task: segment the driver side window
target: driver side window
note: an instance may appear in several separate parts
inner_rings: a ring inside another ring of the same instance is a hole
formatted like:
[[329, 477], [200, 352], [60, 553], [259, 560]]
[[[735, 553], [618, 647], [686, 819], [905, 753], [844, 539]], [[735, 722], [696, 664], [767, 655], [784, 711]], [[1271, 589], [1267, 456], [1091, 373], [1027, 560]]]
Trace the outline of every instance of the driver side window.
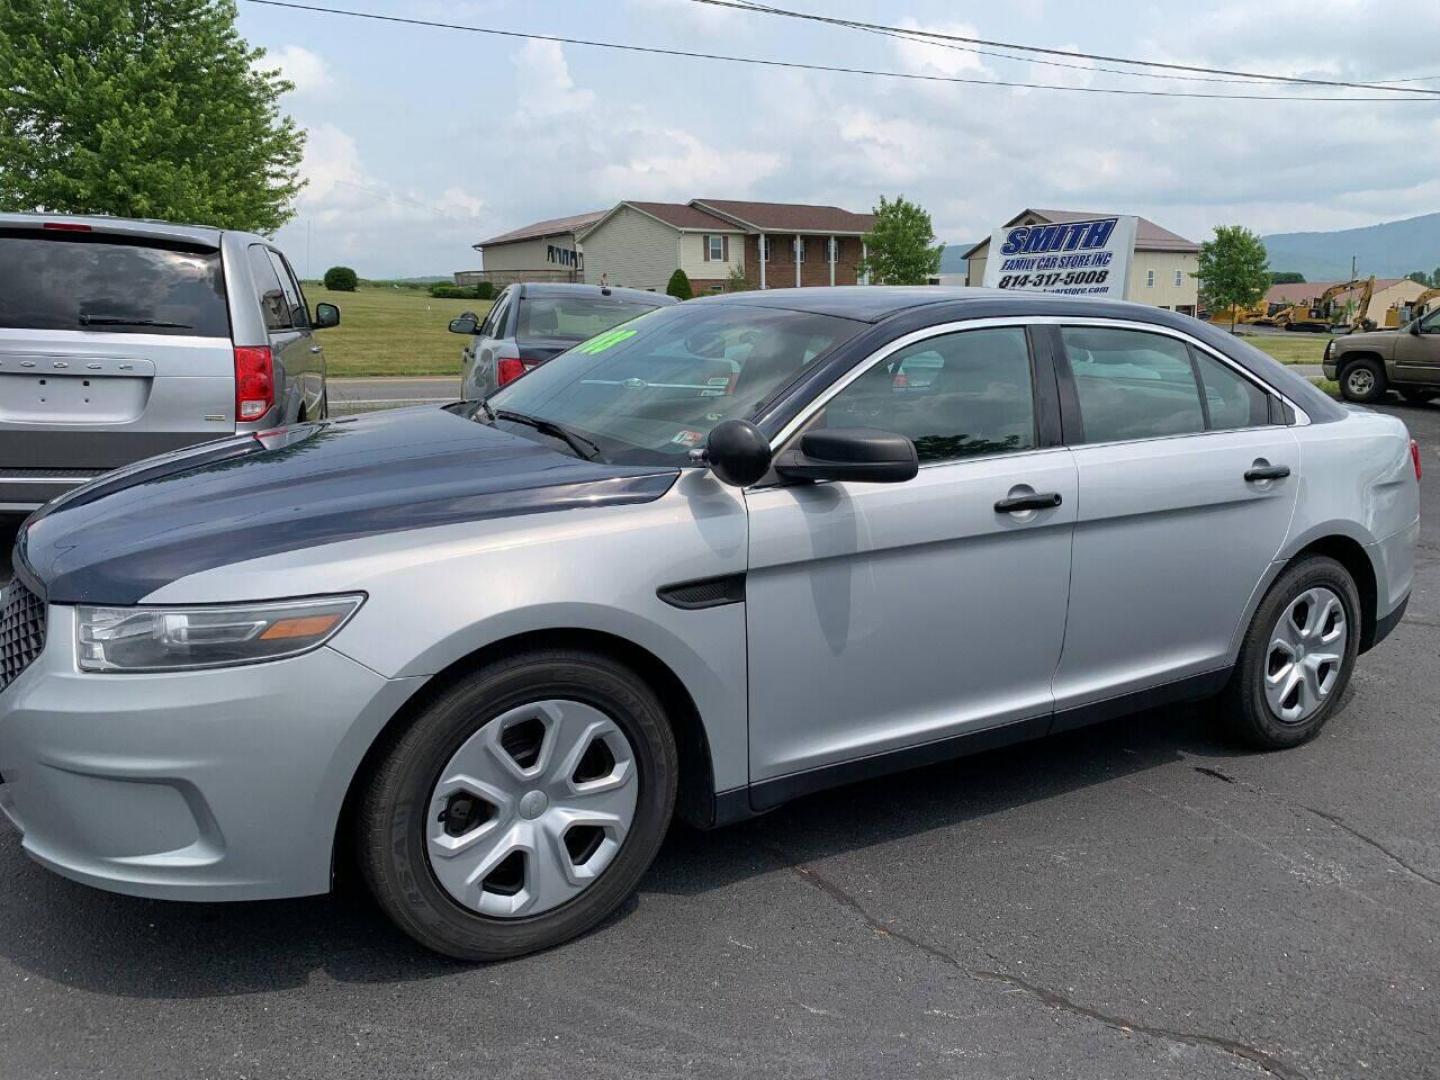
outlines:
[[850, 428], [867, 427], [903, 435], [914, 441], [922, 465], [1031, 449], [1037, 446], [1034, 398], [1028, 344], [1022, 327], [961, 331], [915, 342], [873, 366], [831, 400], [808, 427]]

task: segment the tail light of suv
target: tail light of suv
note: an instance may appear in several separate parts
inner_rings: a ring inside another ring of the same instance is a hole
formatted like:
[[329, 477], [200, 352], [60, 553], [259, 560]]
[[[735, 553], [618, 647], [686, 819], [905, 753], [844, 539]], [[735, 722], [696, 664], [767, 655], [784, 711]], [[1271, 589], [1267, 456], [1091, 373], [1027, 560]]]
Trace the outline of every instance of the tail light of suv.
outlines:
[[1410, 451], [1415, 477], [1418, 483], [1422, 477], [1422, 460], [1420, 448], [1417, 440], [1413, 438], [1410, 441]]
[[261, 419], [275, 404], [274, 368], [272, 351], [269, 346], [236, 346], [234, 350], [235, 392], [235, 414], [237, 422], [251, 422]]

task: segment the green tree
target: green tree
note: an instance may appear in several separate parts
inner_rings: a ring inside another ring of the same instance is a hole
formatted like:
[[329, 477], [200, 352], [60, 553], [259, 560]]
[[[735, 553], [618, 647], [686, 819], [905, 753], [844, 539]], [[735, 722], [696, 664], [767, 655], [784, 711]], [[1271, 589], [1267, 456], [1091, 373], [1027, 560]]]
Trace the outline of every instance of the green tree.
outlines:
[[930, 215], [924, 209], [900, 196], [891, 201], [882, 196], [878, 207], [874, 209], [875, 223], [871, 231], [863, 238], [868, 252], [859, 267], [860, 272], [877, 284], [906, 285], [924, 284], [938, 271], [945, 244], [936, 244]]
[[1406, 275], [1408, 279], [1424, 286], [1429, 286], [1431, 281], [1430, 275], [1422, 270], [1417, 270]]
[[1306, 282], [1305, 276], [1302, 273], [1296, 272], [1272, 271], [1269, 275], [1271, 285], [1284, 284], [1302, 284]]
[[[352, 292], [356, 290], [358, 283], [357, 273], [352, 268], [341, 266], [333, 266], [326, 271], [323, 278], [323, 285], [327, 290]], [[432, 295], [436, 295], [432, 286]]]
[[305, 134], [279, 110], [279, 98], [293, 85], [262, 65], [264, 49], [253, 49], [238, 35], [234, 0], [0, 0], [0, 210], [106, 214], [176, 220], [271, 233], [292, 217]]
[[671, 276], [665, 290], [667, 294], [680, 300], [690, 300], [693, 296], [693, 290], [687, 275], [681, 268], [677, 268]]
[[1212, 238], [1201, 245], [1198, 261], [1199, 269], [1195, 276], [1213, 311], [1228, 308], [1233, 332], [1238, 308], [1252, 306], [1263, 297], [1270, 284], [1266, 250], [1259, 236], [1242, 226], [1216, 226]]
[[751, 290], [751, 286], [749, 282], [743, 265], [737, 263], [731, 270], [727, 276], [725, 287], [726, 292], [739, 292]]

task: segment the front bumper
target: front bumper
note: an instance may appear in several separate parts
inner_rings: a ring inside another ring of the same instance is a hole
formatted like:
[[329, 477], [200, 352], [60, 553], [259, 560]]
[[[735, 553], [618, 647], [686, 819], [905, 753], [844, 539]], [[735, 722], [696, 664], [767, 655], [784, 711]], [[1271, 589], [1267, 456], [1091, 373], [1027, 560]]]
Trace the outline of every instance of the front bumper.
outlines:
[[1326, 379], [1333, 381], [1338, 379], [1338, 365], [1335, 360], [1327, 358], [1322, 361], [1322, 371]]
[[206, 901], [279, 898], [326, 892], [330, 886], [333, 841], [350, 780], [379, 731], [422, 679], [389, 680], [327, 647], [286, 661], [192, 672], [122, 675], [82, 674], [75, 668], [73, 608], [51, 606], [45, 650], [0, 696], [0, 808], [22, 832], [24, 851], [44, 865], [82, 883], [140, 896]]

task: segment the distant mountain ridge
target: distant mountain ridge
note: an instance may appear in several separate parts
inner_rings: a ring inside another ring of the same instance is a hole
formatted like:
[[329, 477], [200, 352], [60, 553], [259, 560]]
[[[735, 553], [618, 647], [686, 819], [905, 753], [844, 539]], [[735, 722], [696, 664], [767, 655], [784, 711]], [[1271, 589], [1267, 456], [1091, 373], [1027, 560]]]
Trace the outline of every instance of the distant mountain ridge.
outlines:
[[1440, 212], [1359, 228], [1324, 232], [1306, 232], [1277, 234], [1261, 237], [1267, 249], [1271, 271], [1298, 271], [1309, 281], [1344, 280], [1349, 278], [1353, 256], [1358, 275], [1398, 278], [1418, 269], [1430, 272], [1440, 265]]

